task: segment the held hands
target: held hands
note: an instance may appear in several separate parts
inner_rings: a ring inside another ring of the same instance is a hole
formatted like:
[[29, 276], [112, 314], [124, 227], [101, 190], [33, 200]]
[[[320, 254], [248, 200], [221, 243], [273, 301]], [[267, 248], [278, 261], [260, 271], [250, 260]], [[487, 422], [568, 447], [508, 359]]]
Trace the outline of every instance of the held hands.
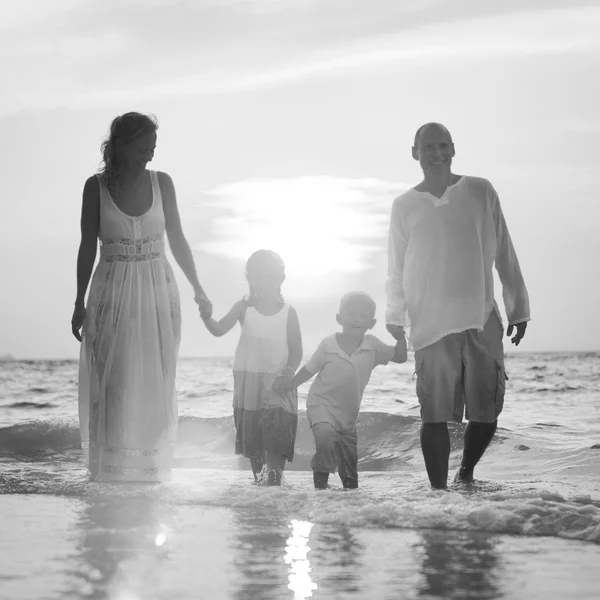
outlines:
[[272, 385], [272, 390], [277, 393], [286, 393], [292, 391], [294, 388], [293, 383], [294, 371], [289, 367], [285, 367], [276, 377]]
[[408, 353], [406, 337], [404, 335], [399, 339], [397, 339], [395, 347], [395, 352], [393, 361], [398, 363], [402, 363], [406, 362], [408, 357]]
[[398, 363], [403, 363], [407, 361], [408, 354], [407, 342], [404, 328], [398, 325], [388, 324], [386, 327], [389, 333], [393, 336], [396, 341], [395, 350], [395, 354], [391, 361]]
[[404, 332], [404, 328], [399, 325], [386, 325], [385, 327], [392, 336], [397, 342], [404, 340], [404, 344], [406, 345], [406, 335]]
[[82, 341], [82, 337], [80, 331], [79, 331], [82, 327], [85, 320], [86, 313], [85, 306], [82, 302], [76, 302], [71, 322], [72, 332], [75, 338], [80, 342]]
[[211, 302], [202, 290], [196, 290], [194, 301], [198, 304], [200, 315], [203, 321], [210, 319], [212, 316], [213, 307]]
[[406, 340], [404, 328], [400, 326], [396, 325], [388, 324], [386, 327], [388, 332], [398, 341], [404, 340], [404, 344], [406, 344]]
[[511, 342], [517, 347], [525, 335], [526, 330], [527, 326], [527, 321], [515, 325], [509, 324], [507, 331], [507, 336], [511, 336], [513, 332], [513, 328], [516, 328], [516, 334], [511, 338]]

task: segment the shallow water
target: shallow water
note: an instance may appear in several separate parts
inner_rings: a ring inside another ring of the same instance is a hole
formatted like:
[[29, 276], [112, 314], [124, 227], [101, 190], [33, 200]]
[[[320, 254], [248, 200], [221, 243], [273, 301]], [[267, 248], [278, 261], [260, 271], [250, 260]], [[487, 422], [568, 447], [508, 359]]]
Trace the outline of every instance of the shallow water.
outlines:
[[[407, 522], [394, 522], [390, 515], [365, 500], [366, 492], [312, 491], [299, 473], [288, 474], [287, 489], [262, 488], [236, 479], [232, 473], [198, 470], [182, 470], [173, 484], [112, 486], [89, 484], [84, 496], [10, 495], [0, 496], [0, 512], [12, 517], [5, 522], [0, 540], [0, 599], [77, 598], [128, 600], [170, 598], [245, 599], [364, 598], [464, 598], [593, 599], [600, 588], [600, 545], [554, 537], [497, 534], [474, 530], [438, 529], [433, 519], [429, 527], [416, 529], [409, 510], [404, 509]], [[459, 493], [427, 492], [421, 516], [435, 511], [434, 505], [457, 505]], [[218, 506], [223, 495], [229, 498], [225, 506]], [[285, 495], [295, 502], [282, 502]]]
[[[230, 360], [224, 359], [181, 360], [178, 375], [180, 427], [172, 482], [160, 485], [115, 485], [90, 483], [83, 461], [76, 419], [76, 361], [27, 361], [0, 364], [0, 514], [4, 515], [0, 547], [0, 598], [88, 598], [130, 600], [164, 598], [482, 598], [597, 599], [600, 595], [600, 412], [600, 354], [509, 354], [507, 362], [510, 379], [498, 432], [476, 471], [477, 480], [473, 486], [451, 486], [447, 493], [429, 489], [419, 445], [419, 419], [411, 364], [376, 370], [366, 392], [359, 427], [359, 490], [343, 491], [334, 475], [330, 491], [313, 491], [309, 464], [313, 449], [312, 435], [301, 412], [294, 462], [288, 466], [282, 490], [253, 485], [247, 462], [233, 455]], [[462, 450], [463, 425], [451, 425], [451, 473], [458, 467]], [[303, 409], [307, 385], [300, 392], [300, 405]]]

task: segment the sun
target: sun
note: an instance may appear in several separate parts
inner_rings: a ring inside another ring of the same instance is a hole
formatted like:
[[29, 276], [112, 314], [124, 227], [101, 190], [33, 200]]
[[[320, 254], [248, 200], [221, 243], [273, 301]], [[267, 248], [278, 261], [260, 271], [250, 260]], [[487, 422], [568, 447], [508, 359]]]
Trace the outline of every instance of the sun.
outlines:
[[332, 281], [367, 269], [372, 252], [385, 251], [390, 204], [399, 187], [394, 183], [394, 193], [389, 188], [393, 185], [371, 180], [348, 180], [329, 177], [305, 177], [296, 179], [250, 180], [219, 187], [209, 193], [217, 199], [209, 205], [223, 210], [223, 214], [214, 218], [212, 226], [216, 240], [203, 244], [204, 250], [246, 260], [251, 253], [260, 248], [268, 248], [280, 254], [286, 265], [287, 281], [285, 286], [297, 295], [310, 294], [327, 287]]

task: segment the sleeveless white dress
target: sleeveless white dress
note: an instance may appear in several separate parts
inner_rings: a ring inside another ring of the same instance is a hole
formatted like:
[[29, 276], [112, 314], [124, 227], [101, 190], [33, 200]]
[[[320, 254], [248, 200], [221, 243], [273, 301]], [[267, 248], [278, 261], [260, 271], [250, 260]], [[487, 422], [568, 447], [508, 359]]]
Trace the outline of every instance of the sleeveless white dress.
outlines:
[[92, 278], [83, 328], [79, 370], [79, 413], [82, 447], [89, 452], [89, 467], [92, 477], [98, 481], [137, 481], [156, 482], [169, 479], [174, 445], [177, 437], [177, 413], [175, 380], [181, 323], [179, 295], [173, 271], [165, 256], [164, 245], [165, 222], [160, 188], [157, 173], [149, 170], [152, 186], [152, 205], [146, 213], [138, 217], [130, 217], [116, 206], [101, 175], [97, 175], [100, 191], [100, 260]]
[[288, 346], [287, 325], [290, 306], [286, 303], [277, 314], [269, 316], [262, 315], [252, 305], [246, 308], [242, 323], [240, 340], [236, 349], [233, 366], [234, 382], [234, 393], [233, 404], [236, 433], [235, 453], [254, 459], [261, 459], [265, 450], [284, 456], [291, 462], [293, 458], [297, 423], [297, 394], [295, 390], [287, 393], [276, 393], [270, 388], [278, 373], [286, 366], [288, 359]]

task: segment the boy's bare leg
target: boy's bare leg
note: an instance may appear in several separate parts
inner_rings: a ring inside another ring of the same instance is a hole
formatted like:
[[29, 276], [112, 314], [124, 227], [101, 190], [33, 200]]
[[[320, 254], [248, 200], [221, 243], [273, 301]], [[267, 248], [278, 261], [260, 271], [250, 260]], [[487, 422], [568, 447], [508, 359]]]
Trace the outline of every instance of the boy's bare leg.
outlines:
[[328, 472], [313, 471], [313, 480], [315, 489], [327, 489], [329, 474]]
[[338, 448], [340, 453], [338, 461], [338, 472], [343, 485], [344, 489], [354, 489], [358, 488], [358, 477], [357, 466], [358, 462], [357, 439], [356, 431], [352, 434], [345, 434], [340, 441]]

